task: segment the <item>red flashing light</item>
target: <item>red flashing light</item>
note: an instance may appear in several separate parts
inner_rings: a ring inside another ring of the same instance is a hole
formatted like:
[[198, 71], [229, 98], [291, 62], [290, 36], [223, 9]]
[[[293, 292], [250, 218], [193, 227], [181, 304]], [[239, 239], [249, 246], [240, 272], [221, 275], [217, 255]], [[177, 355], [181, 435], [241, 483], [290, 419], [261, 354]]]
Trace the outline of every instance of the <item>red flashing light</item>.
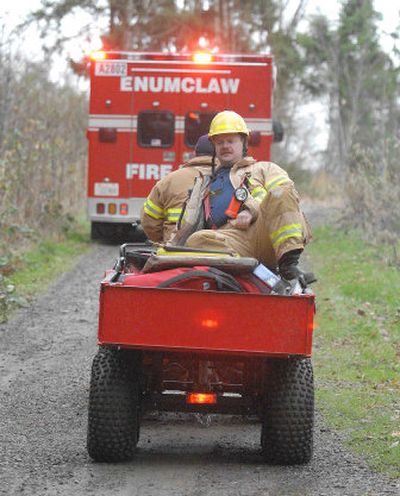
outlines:
[[196, 63], [202, 64], [206, 64], [212, 62], [213, 58], [211, 54], [206, 52], [198, 52], [193, 55], [193, 61]]
[[93, 60], [102, 60], [106, 59], [107, 56], [105, 51], [99, 50], [97, 51], [95, 51], [90, 54], [90, 58]]
[[188, 393], [186, 399], [186, 403], [191, 404], [216, 404], [217, 402], [217, 397], [216, 393]]
[[198, 44], [200, 48], [204, 49], [208, 47], [209, 46], [209, 42], [207, 38], [204, 36], [200, 36], [200, 38], [198, 40]]
[[128, 215], [128, 204], [126, 203], [122, 203], [120, 206], [120, 214], [123, 215]]

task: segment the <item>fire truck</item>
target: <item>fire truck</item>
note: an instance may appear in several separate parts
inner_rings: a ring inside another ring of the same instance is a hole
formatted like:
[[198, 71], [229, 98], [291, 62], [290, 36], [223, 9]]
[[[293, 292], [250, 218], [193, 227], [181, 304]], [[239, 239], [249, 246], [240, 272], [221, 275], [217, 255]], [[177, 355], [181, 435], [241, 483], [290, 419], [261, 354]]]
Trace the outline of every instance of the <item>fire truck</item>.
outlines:
[[[89, 156], [87, 195], [92, 239], [111, 238], [135, 242], [135, 231], [131, 226], [139, 221], [141, 209], [145, 199], [157, 181], [194, 156], [194, 147], [199, 137], [207, 132], [212, 119], [217, 112], [227, 109], [236, 111], [243, 116], [251, 132], [249, 144], [249, 154], [260, 160], [270, 160], [270, 148], [274, 138], [272, 115], [273, 58], [266, 55], [243, 55], [202, 53], [182, 54], [148, 53], [109, 51], [92, 54], [90, 68], [91, 91], [90, 95], [89, 122], [87, 131]], [[275, 132], [275, 141], [280, 140]]]

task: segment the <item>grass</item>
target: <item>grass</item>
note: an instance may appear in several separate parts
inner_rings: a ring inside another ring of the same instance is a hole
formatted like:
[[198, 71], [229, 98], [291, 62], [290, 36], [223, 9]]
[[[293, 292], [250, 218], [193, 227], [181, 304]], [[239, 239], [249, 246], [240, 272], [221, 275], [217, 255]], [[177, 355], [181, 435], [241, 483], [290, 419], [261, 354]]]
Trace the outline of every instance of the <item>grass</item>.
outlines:
[[314, 363], [317, 387], [317, 403], [328, 423], [341, 432], [346, 444], [357, 453], [363, 455], [372, 468], [394, 477], [400, 477], [400, 271], [388, 265], [388, 250], [366, 244], [355, 232], [346, 234], [333, 231], [328, 226], [316, 230], [313, 242], [308, 249], [314, 270], [320, 282], [315, 285], [317, 295], [317, 324], [314, 343]]
[[91, 248], [87, 222], [74, 223], [73, 228], [65, 234], [61, 236], [45, 238], [32, 244], [29, 248], [17, 254], [11, 262], [15, 270], [5, 276], [0, 280], [0, 322], [6, 321], [17, 307], [26, 305], [31, 299], [41, 293], [45, 292], [53, 280], [61, 274], [71, 269], [76, 262], [79, 255]]

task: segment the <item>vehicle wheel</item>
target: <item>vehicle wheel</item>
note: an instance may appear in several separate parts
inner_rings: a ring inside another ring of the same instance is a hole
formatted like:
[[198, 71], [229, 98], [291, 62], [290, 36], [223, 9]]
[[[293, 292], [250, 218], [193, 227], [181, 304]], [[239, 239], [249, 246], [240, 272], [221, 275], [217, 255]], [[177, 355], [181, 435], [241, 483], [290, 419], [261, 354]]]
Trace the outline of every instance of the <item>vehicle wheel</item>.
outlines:
[[290, 465], [307, 463], [311, 459], [313, 447], [314, 400], [313, 372], [311, 359], [276, 359], [268, 361], [266, 365], [265, 398], [263, 410], [261, 442], [265, 461], [272, 464]]
[[119, 350], [100, 348], [93, 360], [91, 377], [89, 401], [87, 447], [90, 457], [99, 462], [118, 462], [130, 460], [134, 454], [139, 437], [140, 421], [140, 362], [137, 351]]
[[102, 226], [102, 223], [96, 222], [91, 222], [91, 240], [100, 240], [103, 238], [101, 226]]

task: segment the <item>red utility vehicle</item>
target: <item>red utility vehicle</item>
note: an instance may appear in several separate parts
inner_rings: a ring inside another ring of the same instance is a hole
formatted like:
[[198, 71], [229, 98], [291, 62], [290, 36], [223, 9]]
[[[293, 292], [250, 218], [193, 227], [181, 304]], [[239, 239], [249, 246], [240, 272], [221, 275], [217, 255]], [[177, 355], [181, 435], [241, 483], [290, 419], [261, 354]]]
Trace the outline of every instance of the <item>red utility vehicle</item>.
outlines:
[[120, 250], [120, 256], [113, 270], [108, 271], [101, 285], [98, 339], [99, 349], [93, 361], [90, 391], [88, 432], [88, 451], [93, 460], [113, 462], [128, 460], [133, 457], [139, 437], [140, 421], [143, 413], [151, 411], [170, 411], [254, 415], [260, 419], [262, 427], [261, 437], [262, 453], [266, 463], [291, 464], [307, 463], [312, 456], [314, 404], [313, 375], [311, 360], [314, 310], [314, 296], [309, 289], [297, 295], [276, 295], [252, 273], [258, 261], [250, 258], [236, 259], [221, 255], [206, 258], [201, 251], [185, 254], [174, 261], [174, 252], [158, 256], [147, 244], [124, 244]]
[[88, 190], [88, 212], [91, 223], [93, 239], [120, 235], [124, 241], [131, 240], [133, 231], [131, 224], [139, 219], [143, 202], [157, 181], [194, 155], [193, 150], [198, 138], [208, 132], [209, 124], [216, 113], [225, 109], [234, 110], [243, 116], [252, 132], [249, 145], [249, 154], [260, 160], [269, 160], [271, 142], [279, 140], [279, 124], [272, 121], [273, 60], [271, 56], [245, 55], [178, 54], [125, 52], [116, 51], [93, 53], [90, 71], [90, 113], [87, 133], [89, 145]]

